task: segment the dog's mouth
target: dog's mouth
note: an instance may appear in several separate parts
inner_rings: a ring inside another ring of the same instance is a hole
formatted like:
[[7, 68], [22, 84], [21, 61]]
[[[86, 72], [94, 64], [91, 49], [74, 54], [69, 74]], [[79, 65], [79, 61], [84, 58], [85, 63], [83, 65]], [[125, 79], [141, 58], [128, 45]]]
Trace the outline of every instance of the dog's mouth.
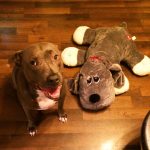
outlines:
[[60, 97], [60, 93], [61, 91], [62, 85], [58, 85], [57, 87], [45, 87], [47, 88], [43, 87], [39, 87], [39, 90], [44, 93], [45, 96], [49, 98], [56, 99], [58, 99]]

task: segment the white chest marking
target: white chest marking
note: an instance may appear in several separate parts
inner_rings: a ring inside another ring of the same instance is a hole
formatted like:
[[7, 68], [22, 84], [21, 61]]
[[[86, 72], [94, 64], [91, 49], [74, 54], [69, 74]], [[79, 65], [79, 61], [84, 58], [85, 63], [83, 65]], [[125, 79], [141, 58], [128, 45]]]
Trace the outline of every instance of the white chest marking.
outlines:
[[45, 110], [50, 108], [54, 106], [56, 106], [54, 105], [58, 102], [57, 101], [50, 99], [47, 97], [45, 95], [42, 91], [38, 90], [37, 89], [38, 98], [37, 96], [36, 100], [40, 108], [40, 110]]

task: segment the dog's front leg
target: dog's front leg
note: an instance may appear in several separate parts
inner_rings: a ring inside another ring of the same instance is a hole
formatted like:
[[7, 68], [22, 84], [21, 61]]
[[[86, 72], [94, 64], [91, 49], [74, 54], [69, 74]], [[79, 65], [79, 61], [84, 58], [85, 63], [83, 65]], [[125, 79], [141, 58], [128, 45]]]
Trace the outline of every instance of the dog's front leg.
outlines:
[[[37, 110], [39, 108], [37, 103], [33, 100], [30, 94], [28, 87], [26, 83], [26, 80], [22, 77], [24, 77], [23, 75], [19, 75], [17, 79], [18, 79], [17, 82], [18, 80], [17, 84], [18, 82], [17, 91], [18, 98], [20, 102], [20, 104], [21, 104], [27, 118], [28, 122], [28, 130], [30, 135], [33, 136], [36, 134], [35, 118], [33, 116], [31, 112], [34, 110]], [[19, 80], [21, 81], [23, 82], [19, 82]]]
[[35, 120], [36, 121], [32, 113], [33, 110], [32, 110], [29, 108], [28, 107], [24, 102], [27, 100], [23, 100], [25, 99], [18, 94], [19, 99], [24, 111], [28, 121], [28, 125], [27, 129], [28, 129], [30, 135], [33, 136], [37, 133], [36, 126]]
[[58, 101], [58, 112], [59, 120], [64, 123], [65, 122], [67, 122], [67, 115], [64, 111], [63, 107], [66, 93], [66, 84], [64, 83], [62, 87], [60, 97]]
[[26, 115], [28, 122], [28, 130], [30, 135], [33, 136], [37, 133], [35, 120], [33, 116], [32, 117], [32, 112], [30, 111], [33, 111], [26, 108], [24, 108], [24, 111]]

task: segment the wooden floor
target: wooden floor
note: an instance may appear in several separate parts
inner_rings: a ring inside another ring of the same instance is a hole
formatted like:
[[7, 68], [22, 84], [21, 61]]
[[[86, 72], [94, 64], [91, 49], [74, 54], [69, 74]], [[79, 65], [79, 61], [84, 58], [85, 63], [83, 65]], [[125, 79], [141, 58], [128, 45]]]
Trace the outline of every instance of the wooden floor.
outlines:
[[[66, 47], [75, 45], [71, 39], [73, 31], [77, 26], [84, 25], [90, 26], [92, 28], [104, 26], [115, 26], [119, 24], [123, 21], [127, 21], [129, 31], [137, 37], [136, 43], [139, 50], [150, 57], [150, 0], [106, 0], [108, 1], [95, 0], [26, 0], [26, 3], [21, 0], [1, 0], [0, 3], [0, 150], [8, 149], [9, 150], [47, 150], [140, 150], [140, 130], [143, 119], [150, 107], [150, 76], [140, 77], [134, 76], [127, 68], [123, 67], [123, 69], [130, 82], [130, 90], [123, 95], [117, 96], [115, 101], [107, 110], [94, 113], [89, 113], [82, 110], [78, 105], [76, 96], [71, 95], [68, 90], [65, 102], [65, 109], [68, 115], [68, 122], [65, 124], [59, 122], [55, 110], [52, 111], [43, 115], [43, 118], [38, 128], [38, 134], [34, 137], [30, 137], [26, 129], [27, 123], [26, 118], [22, 109], [17, 100], [15, 93], [10, 83], [10, 78], [11, 68], [7, 65], [7, 60], [15, 51], [20, 50], [32, 43], [43, 41], [53, 42], [59, 45], [61, 51]], [[80, 68], [65, 68], [64, 70], [66, 79], [74, 76], [78, 72]]]

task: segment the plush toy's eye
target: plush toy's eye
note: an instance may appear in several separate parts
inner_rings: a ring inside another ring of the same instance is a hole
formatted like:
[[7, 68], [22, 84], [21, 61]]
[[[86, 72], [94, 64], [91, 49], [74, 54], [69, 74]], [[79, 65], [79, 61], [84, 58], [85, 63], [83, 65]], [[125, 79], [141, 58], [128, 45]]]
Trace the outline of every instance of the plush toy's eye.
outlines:
[[35, 60], [31, 60], [30, 63], [32, 66], [37, 66], [37, 61]]
[[97, 76], [95, 76], [93, 77], [94, 81], [94, 82], [98, 83], [100, 80], [101, 79]]
[[90, 84], [91, 84], [92, 80], [92, 79], [89, 75], [87, 78], [87, 83]]
[[58, 54], [54, 55], [54, 59], [57, 60], [58, 59], [58, 55], [56, 55]]

